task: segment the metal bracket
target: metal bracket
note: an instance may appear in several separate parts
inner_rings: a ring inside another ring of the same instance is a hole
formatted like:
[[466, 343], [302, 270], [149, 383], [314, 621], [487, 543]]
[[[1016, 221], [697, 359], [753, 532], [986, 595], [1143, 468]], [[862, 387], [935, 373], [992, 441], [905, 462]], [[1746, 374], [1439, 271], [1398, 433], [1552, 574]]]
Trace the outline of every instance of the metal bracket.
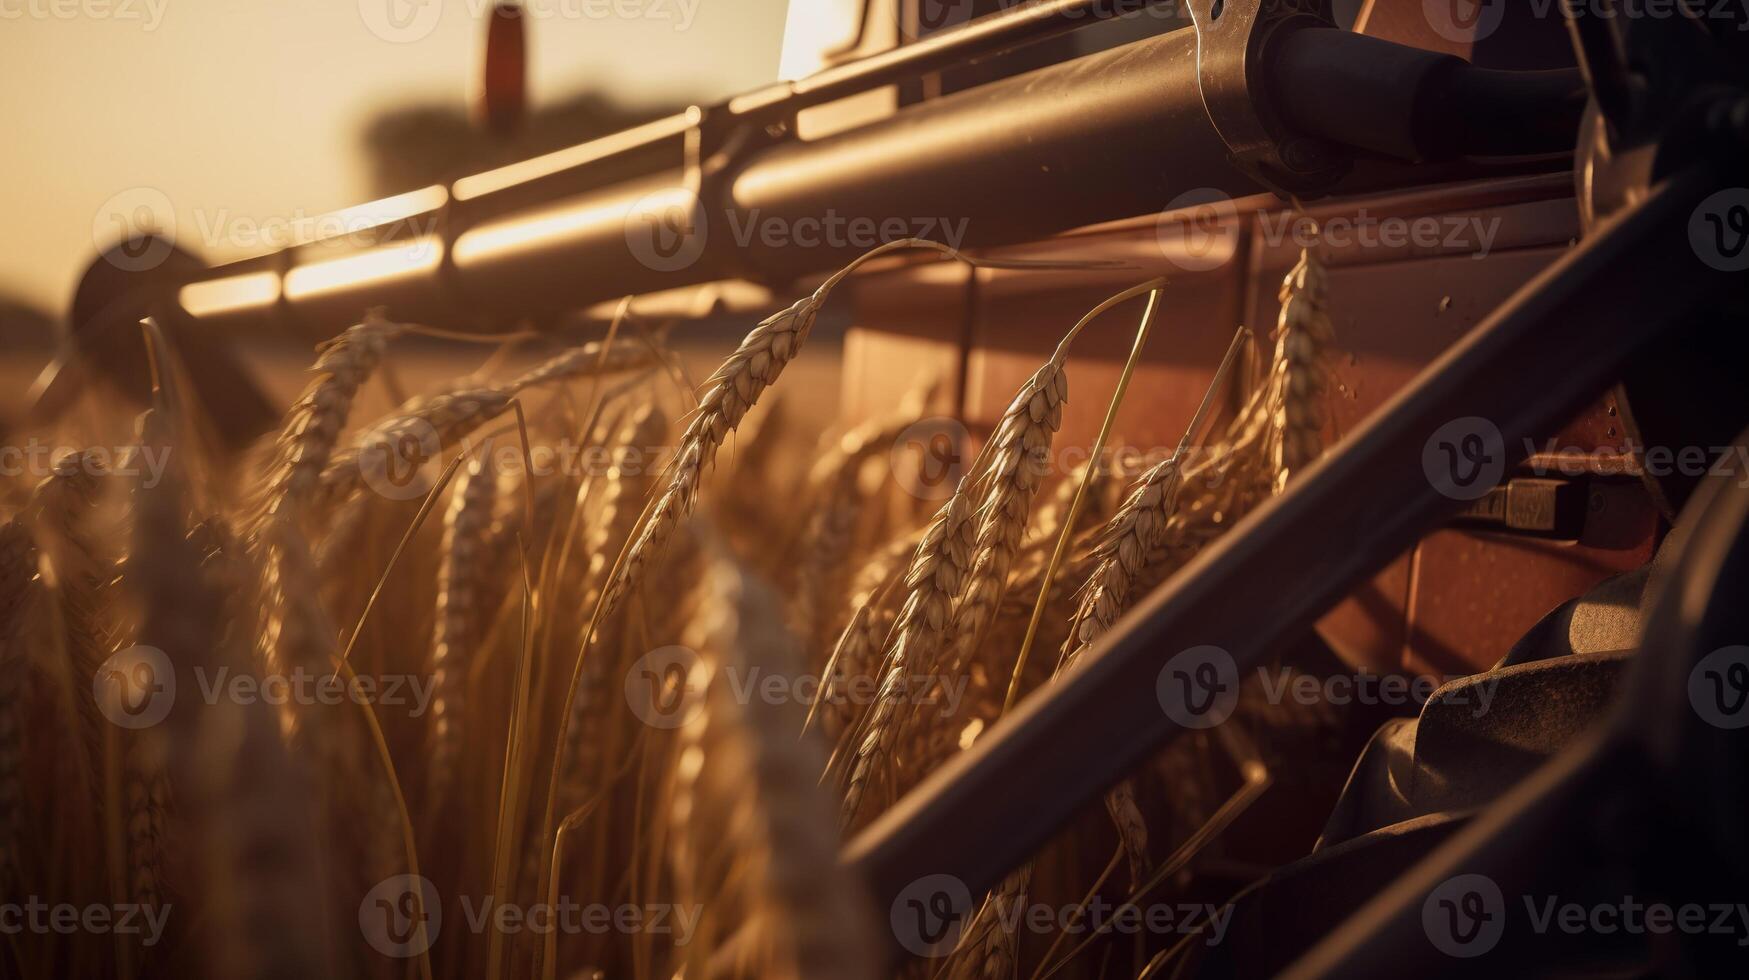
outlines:
[[1328, 0], [1191, 0], [1190, 10], [1197, 37], [1197, 68], [1201, 98], [1211, 122], [1228, 147], [1233, 164], [1282, 196], [1319, 191], [1346, 173], [1351, 160], [1331, 143], [1289, 133], [1273, 110], [1262, 72], [1270, 40], [1299, 27], [1335, 27]]

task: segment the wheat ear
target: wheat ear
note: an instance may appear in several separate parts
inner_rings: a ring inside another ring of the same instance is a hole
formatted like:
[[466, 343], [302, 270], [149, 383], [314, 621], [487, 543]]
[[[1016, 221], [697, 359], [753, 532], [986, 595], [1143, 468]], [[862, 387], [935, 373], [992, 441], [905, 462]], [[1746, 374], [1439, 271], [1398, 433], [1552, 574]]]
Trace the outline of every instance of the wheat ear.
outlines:
[[72, 453], [56, 461], [50, 474], [34, 489], [31, 502], [42, 534], [59, 615], [59, 636], [64, 639], [69, 689], [94, 795], [103, 800], [105, 752], [113, 728], [100, 712], [92, 693], [99, 668], [109, 651], [110, 636], [103, 623], [105, 593], [111, 572], [98, 552], [93, 524], [98, 503], [99, 480], [95, 457], [88, 453]]
[[1032, 502], [1049, 465], [1049, 455], [1054, 435], [1061, 426], [1063, 407], [1067, 399], [1067, 377], [1062, 365], [1068, 349], [1064, 344], [1021, 388], [999, 422], [991, 438], [992, 451], [989, 472], [980, 476], [982, 496], [981, 517], [974, 543], [973, 566], [951, 629], [951, 651], [947, 659], [949, 673], [957, 674], [970, 659], [999, 606], [1016, 555], [1024, 536]]
[[378, 366], [389, 342], [407, 329], [385, 319], [379, 311], [372, 311], [363, 321], [322, 345], [310, 372], [316, 376], [290, 408], [275, 443], [257, 509], [256, 526], [272, 521], [299, 521], [314, 498], [358, 390]]
[[459, 476], [450, 507], [445, 513], [437, 587], [437, 605], [430, 664], [432, 687], [430, 704], [428, 800], [431, 812], [440, 812], [452, 786], [461, 742], [460, 728], [467, 691], [466, 679], [470, 653], [481, 634], [481, 619], [486, 599], [484, 552], [496, 505], [498, 479], [485, 458], [474, 458]]
[[[327, 619], [325, 611], [313, 621], [308, 614], [319, 610], [314, 564], [301, 531], [306, 511], [315, 503], [321, 480], [359, 388], [377, 367], [389, 342], [407, 330], [373, 310], [364, 320], [323, 345], [311, 370], [315, 377], [292, 406], [275, 441], [264, 484], [250, 523], [250, 536], [260, 558], [259, 606], [262, 623], [257, 644], [263, 666], [272, 673], [288, 677], [296, 657], [325, 667], [319, 651], [323, 642], [305, 635], [313, 622]], [[282, 711], [282, 721], [289, 731], [294, 724], [295, 712]]]
[[358, 435], [350, 446], [336, 453], [321, 475], [320, 498], [329, 505], [347, 500], [363, 486], [380, 485], [393, 464], [410, 461], [422, 463], [424, 454], [438, 454], [506, 410], [515, 393], [507, 388], [473, 388], [413, 398], [388, 417], [374, 423]]
[[[611, 612], [629, 589], [641, 580], [646, 565], [658, 557], [674, 528], [694, 510], [704, 470], [714, 462], [717, 451], [805, 342], [829, 293], [860, 266], [882, 255], [904, 248], [927, 248], [971, 262], [954, 249], [923, 239], [901, 239], [869, 250], [827, 278], [812, 293], [759, 323], [706, 382], [693, 418], [681, 438], [669, 480], [642, 523], [640, 533], [622, 556], [602, 600], [601, 616]], [[1047, 264], [1006, 263], [1018, 267], [1054, 267]]]
[[1334, 330], [1328, 311], [1328, 284], [1325, 270], [1312, 249], [1303, 249], [1297, 265], [1285, 277], [1279, 292], [1281, 306], [1276, 333], [1277, 346], [1273, 368], [1277, 377], [1276, 426], [1278, 433], [1272, 452], [1275, 492], [1280, 492], [1291, 477], [1315, 459], [1322, 451], [1322, 432], [1325, 420], [1324, 401], [1328, 390], [1326, 352], [1334, 342]]
[[946, 973], [949, 980], [1009, 980], [1014, 977], [1018, 959], [1018, 928], [1023, 919], [1023, 908], [1034, 865], [1030, 860], [1006, 876], [998, 887], [989, 893], [977, 912], [965, 926]]
[[939, 510], [919, 544], [903, 579], [906, 597], [892, 629], [891, 651], [886, 658], [882, 680], [856, 752], [843, 803], [841, 823], [848, 828], [854, 820], [871, 777], [890, 755], [898, 735], [896, 716], [912, 664], [929, 664], [941, 647], [953, 618], [953, 606], [971, 566], [972, 533], [969, 488], [963, 483]]
[[602, 598], [604, 614], [612, 611], [627, 592], [641, 580], [646, 565], [660, 555], [673, 531], [694, 509], [704, 470], [711, 464], [728, 434], [732, 432], [766, 388], [775, 381], [810, 333], [824, 296], [818, 291], [765, 320], [751, 331], [725, 363], [708, 379], [695, 414], [682, 435], [668, 481], [609, 582]]
[[[872, 978], [876, 959], [865, 896], [837, 859], [838, 843], [828, 802], [815, 784], [822, 760], [814, 741], [795, 737], [800, 725], [797, 705], [744, 701], [734, 695], [732, 676], [784, 675], [798, 668], [799, 648], [785, 629], [777, 597], [717, 550], [707, 572], [712, 601], [704, 610], [694, 638], [701, 655], [688, 688], [702, 693], [702, 702], [682, 730], [679, 772], [671, 811], [673, 851], [683, 862], [674, 871], [691, 886], [681, 893], [713, 898], [711, 909], [738, 908], [743, 922], [735, 943], [760, 976], [795, 979], [816, 977]], [[738, 903], [722, 891], [731, 887], [743, 897]]]

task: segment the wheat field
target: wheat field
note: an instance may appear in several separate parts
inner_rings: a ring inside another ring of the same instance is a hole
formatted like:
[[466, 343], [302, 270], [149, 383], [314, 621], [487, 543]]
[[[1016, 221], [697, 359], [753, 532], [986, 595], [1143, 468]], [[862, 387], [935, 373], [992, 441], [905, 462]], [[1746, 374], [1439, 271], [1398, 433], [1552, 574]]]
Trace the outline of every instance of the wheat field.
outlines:
[[836, 356], [808, 340], [845, 271], [759, 324], [707, 375], [676, 351], [663, 327], [624, 309], [604, 339], [529, 363], [485, 346], [470, 373], [445, 380], [409, 367], [423, 330], [374, 312], [318, 349], [278, 430], [240, 461], [212, 454], [172, 348], [148, 330], [156, 403], [136, 419], [92, 403], [40, 442], [74, 448], [5, 483], [0, 525], [0, 888], [46, 924], [0, 935], [0, 976], [61, 977], [983, 977], [1154, 976], [1167, 953], [1113, 930], [1026, 927], [1010, 911], [1038, 901], [1072, 908], [1175, 893], [1186, 861], [1263, 774], [1268, 743], [1298, 739], [1321, 719], [1240, 704], [1241, 723], [1179, 739], [983, 897], [951, 938], [919, 950], [837, 861], [841, 844], [1063, 671], [1143, 597], [1322, 452], [1333, 345], [1321, 264], [1307, 253], [1283, 283], [1281, 320], [1261, 340], [1242, 330], [1216, 384], [1240, 407], [1187, 432], [1180, 452], [1132, 470], [1108, 464], [1050, 471], [1066, 399], [1116, 404], [1122, 392], [1076, 390], [1066, 354], [1080, 329], [1137, 330], [1109, 308], [1158, 284], [1128, 289], [1064, 333], [940, 499], [915, 494], [916, 427], [945, 413], [941, 378], [922, 377], [889, 415], [838, 425], [787, 400], [790, 364]]

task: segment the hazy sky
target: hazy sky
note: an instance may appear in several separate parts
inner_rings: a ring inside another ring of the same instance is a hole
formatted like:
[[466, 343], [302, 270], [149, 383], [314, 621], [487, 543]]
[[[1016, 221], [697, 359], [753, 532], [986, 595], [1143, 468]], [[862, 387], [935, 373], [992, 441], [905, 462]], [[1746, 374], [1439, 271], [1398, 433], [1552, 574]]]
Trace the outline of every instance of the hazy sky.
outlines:
[[[106, 215], [116, 199], [167, 201], [176, 214], [178, 237], [212, 260], [248, 255], [249, 230], [357, 204], [370, 194], [357, 132], [374, 110], [408, 99], [465, 102], [477, 68], [487, 0], [0, 0], [0, 251], [0, 295], [14, 295], [59, 315], [95, 249], [94, 239], [114, 240]], [[723, 97], [777, 77], [787, 0], [529, 0], [530, 96], [537, 105], [586, 87], [605, 88], [627, 103]]]

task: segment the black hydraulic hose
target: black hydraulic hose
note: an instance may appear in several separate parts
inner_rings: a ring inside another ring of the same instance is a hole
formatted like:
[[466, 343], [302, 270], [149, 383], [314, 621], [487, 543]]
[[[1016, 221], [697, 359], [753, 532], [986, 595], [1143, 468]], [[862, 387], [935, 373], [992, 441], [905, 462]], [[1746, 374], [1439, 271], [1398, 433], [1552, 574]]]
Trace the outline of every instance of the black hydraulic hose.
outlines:
[[1588, 94], [1579, 70], [1509, 71], [1478, 68], [1458, 58], [1335, 29], [1303, 29], [1279, 39], [1272, 51], [1271, 91], [1279, 113], [1296, 130], [1360, 150], [1404, 161], [1439, 162], [1465, 158], [1528, 156], [1572, 151]]

